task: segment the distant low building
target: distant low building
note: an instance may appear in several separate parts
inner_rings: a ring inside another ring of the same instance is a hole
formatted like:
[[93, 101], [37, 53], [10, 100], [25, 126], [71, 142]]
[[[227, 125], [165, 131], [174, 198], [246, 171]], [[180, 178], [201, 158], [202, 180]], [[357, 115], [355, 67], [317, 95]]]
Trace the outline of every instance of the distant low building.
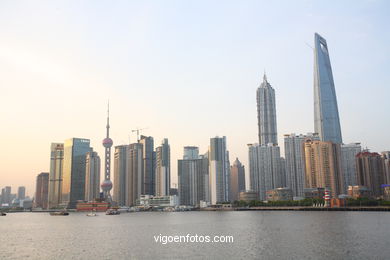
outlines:
[[346, 205], [346, 200], [343, 198], [332, 198], [330, 201], [330, 207], [332, 208], [345, 207]]
[[304, 197], [310, 199], [323, 199], [325, 194], [325, 188], [305, 188], [304, 191]]
[[353, 198], [355, 199], [362, 198], [367, 198], [371, 197], [371, 191], [365, 186], [356, 185], [352, 186], [348, 186], [348, 195]]
[[139, 199], [137, 199], [136, 205], [138, 206], [165, 207], [174, 207], [179, 206], [179, 200], [178, 196], [175, 195], [171, 196], [159, 196], [145, 195], [141, 195]]
[[258, 192], [249, 190], [250, 191], [243, 191], [239, 193], [239, 200], [241, 201], [245, 201], [247, 202], [255, 200], [259, 200], [259, 196]]
[[22, 207], [24, 209], [31, 209], [33, 207], [33, 203], [32, 199], [28, 198], [26, 198], [20, 201], [20, 207]]
[[268, 190], [266, 193], [267, 197], [266, 195], [268, 201], [282, 201], [293, 200], [293, 193], [291, 189], [289, 188], [275, 188], [277, 189]]
[[385, 200], [389, 200], [390, 202], [390, 185], [382, 185], [383, 187], [383, 199]]

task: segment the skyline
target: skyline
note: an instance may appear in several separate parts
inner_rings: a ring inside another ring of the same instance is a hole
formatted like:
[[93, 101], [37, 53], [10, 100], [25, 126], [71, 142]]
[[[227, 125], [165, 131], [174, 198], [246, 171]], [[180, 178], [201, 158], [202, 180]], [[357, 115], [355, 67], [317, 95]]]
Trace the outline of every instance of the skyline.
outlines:
[[[207, 151], [209, 139], [217, 135], [226, 137], [231, 163], [237, 157], [248, 170], [248, 156], [247, 143], [257, 143], [256, 90], [261, 82], [264, 67], [270, 84], [275, 88], [278, 132], [278, 142], [283, 151], [283, 135], [291, 133], [303, 134], [314, 132], [313, 117], [313, 52], [306, 44], [313, 46], [313, 35], [316, 31], [328, 40], [338, 103], [344, 143], [358, 142], [376, 152], [390, 149], [386, 133], [390, 125], [386, 117], [389, 77], [385, 71], [389, 66], [390, 54], [386, 44], [390, 39], [386, 26], [385, 1], [355, 3], [350, 11], [346, 11], [347, 2], [339, 4], [336, 12], [322, 3], [315, 5], [301, 0], [295, 8], [304, 8], [294, 15], [278, 8], [277, 3], [267, 4], [268, 13], [257, 16], [261, 6], [260, 2], [237, 6], [230, 2], [223, 6], [213, 3], [190, 5], [156, 2], [149, 4], [128, 3], [126, 7], [94, 5], [95, 9], [87, 12], [88, 4], [67, 3], [61, 6], [52, 3], [40, 8], [27, 2], [21, 7], [19, 3], [3, 2], [0, 13], [0, 30], [5, 40], [0, 45], [0, 68], [4, 73], [0, 85], [4, 89], [0, 104], [1, 111], [5, 111], [4, 124], [5, 148], [1, 153], [0, 186], [26, 186], [28, 195], [33, 196], [36, 176], [41, 172], [48, 172], [50, 164], [50, 144], [74, 137], [90, 139], [92, 148], [103, 158], [104, 148], [100, 145], [105, 133], [105, 105], [109, 97], [111, 105], [111, 134], [115, 146], [129, 143], [128, 136], [133, 128], [148, 127], [142, 134], [154, 137], [156, 145], [167, 137], [171, 146], [172, 180], [177, 184], [177, 159], [181, 159], [184, 146], [197, 145], [201, 154]], [[98, 19], [110, 12], [118, 15], [102, 24]], [[266, 26], [283, 17], [272, 30]], [[100, 33], [100, 29], [113, 38], [109, 41]], [[20, 165], [21, 152], [29, 154]], [[132, 13], [135, 17], [125, 14], [131, 8], [138, 10]], [[55, 31], [56, 25], [64, 29], [61, 34]], [[76, 9], [75, 21], [68, 20]], [[287, 24], [290, 18], [298, 18], [293, 24]], [[176, 7], [182, 12], [171, 11], [170, 7]], [[199, 13], [205, 14], [200, 20], [196, 18]], [[92, 22], [81, 16], [86, 13]], [[29, 8], [38, 12], [25, 13]], [[133, 133], [131, 143], [137, 140]]]

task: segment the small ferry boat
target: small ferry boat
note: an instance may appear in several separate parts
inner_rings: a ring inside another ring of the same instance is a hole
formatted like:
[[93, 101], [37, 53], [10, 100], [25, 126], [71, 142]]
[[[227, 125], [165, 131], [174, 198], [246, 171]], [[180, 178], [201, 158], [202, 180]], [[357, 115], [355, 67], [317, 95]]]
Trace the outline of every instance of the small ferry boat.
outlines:
[[50, 212], [50, 215], [53, 216], [68, 216], [69, 214], [69, 212], [63, 211], [57, 211], [53, 212]]
[[85, 215], [91, 217], [97, 216], [99, 215], [97, 215], [95, 210], [94, 210], [89, 213]]
[[109, 209], [106, 211], [106, 215], [118, 215], [121, 213], [116, 209]]

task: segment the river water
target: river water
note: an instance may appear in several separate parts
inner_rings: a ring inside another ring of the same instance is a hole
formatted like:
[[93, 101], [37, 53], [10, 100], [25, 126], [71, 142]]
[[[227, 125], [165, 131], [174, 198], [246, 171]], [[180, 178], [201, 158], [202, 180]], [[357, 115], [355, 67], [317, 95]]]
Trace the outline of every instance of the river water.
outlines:
[[[353, 259], [390, 259], [390, 212], [302, 212], [280, 211], [247, 211], [237, 212], [151, 212], [125, 213], [115, 216], [107, 216], [100, 212], [98, 217], [88, 217], [83, 213], [72, 213], [68, 216], [51, 216], [47, 213], [10, 213], [0, 219], [0, 259]], [[184, 237], [188, 236], [210, 236], [212, 241], [217, 236], [233, 236], [233, 243], [197, 243], [185, 242]], [[174, 236], [182, 236], [183, 242], [162, 243]], [[162, 240], [165, 235], [167, 240]]]

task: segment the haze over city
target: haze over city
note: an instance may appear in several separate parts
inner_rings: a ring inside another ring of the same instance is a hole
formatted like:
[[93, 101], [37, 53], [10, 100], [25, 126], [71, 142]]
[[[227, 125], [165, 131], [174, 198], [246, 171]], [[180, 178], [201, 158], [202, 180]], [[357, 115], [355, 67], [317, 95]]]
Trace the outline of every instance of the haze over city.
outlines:
[[276, 92], [276, 106], [279, 143], [283, 151], [283, 134], [313, 132], [313, 36], [316, 31], [327, 39], [334, 77], [344, 143], [361, 142], [362, 146], [378, 152], [390, 149], [390, 142], [387, 136], [390, 122], [387, 118], [390, 76], [387, 69], [390, 64], [388, 17], [389, 3], [385, 1], [345, 1], [328, 5], [326, 0], [318, 2], [304, 1], [289, 2], [243, 1], [238, 5], [233, 1], [200, 1], [185, 3], [177, 1], [129, 2], [113, 2], [94, 1], [94, 5], [76, 1], [39, 4], [27, 1], [1, 1], [0, 6], [0, 67], [2, 74], [0, 81], [3, 148], [0, 153], [0, 187], [10, 185], [15, 190], [17, 186], [27, 186], [27, 194], [33, 197], [36, 174], [49, 170], [50, 142], [61, 142], [72, 137], [89, 138], [93, 149], [103, 156], [101, 141], [105, 136], [106, 104], [110, 99], [111, 136], [115, 145], [137, 141], [131, 129], [146, 128], [142, 134], [154, 137], [156, 147], [164, 137], [169, 139], [171, 147], [172, 182], [177, 183], [177, 159], [182, 158], [183, 146], [190, 145], [199, 146], [201, 153], [206, 153], [211, 136], [226, 136], [231, 163], [237, 157], [248, 167], [248, 143], [258, 143], [256, 108], [256, 89], [260, 84], [265, 70], [268, 80]]

